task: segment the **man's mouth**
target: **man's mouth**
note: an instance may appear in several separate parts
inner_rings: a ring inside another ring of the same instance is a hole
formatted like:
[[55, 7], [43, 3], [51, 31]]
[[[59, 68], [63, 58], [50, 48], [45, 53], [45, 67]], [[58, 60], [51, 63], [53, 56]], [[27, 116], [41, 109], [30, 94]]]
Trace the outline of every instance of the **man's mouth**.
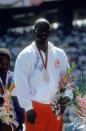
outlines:
[[45, 34], [44, 36], [43, 34], [42, 38], [46, 38]]
[[43, 39], [47, 38], [47, 35], [43, 34], [42, 36], [41, 34], [41, 38], [45, 38]]

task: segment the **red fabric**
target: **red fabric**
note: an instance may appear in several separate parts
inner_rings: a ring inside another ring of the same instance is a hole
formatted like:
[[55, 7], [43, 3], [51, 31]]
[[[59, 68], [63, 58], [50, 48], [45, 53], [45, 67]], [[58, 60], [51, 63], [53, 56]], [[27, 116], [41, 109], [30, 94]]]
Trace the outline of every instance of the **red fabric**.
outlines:
[[26, 131], [62, 131], [63, 123], [63, 115], [60, 120], [57, 120], [57, 116], [51, 111], [51, 108], [49, 104], [44, 104], [36, 102], [33, 102], [33, 106], [35, 111], [37, 114], [37, 119], [36, 124], [30, 124], [28, 121], [27, 123], [26, 114], [25, 112], [25, 117]]

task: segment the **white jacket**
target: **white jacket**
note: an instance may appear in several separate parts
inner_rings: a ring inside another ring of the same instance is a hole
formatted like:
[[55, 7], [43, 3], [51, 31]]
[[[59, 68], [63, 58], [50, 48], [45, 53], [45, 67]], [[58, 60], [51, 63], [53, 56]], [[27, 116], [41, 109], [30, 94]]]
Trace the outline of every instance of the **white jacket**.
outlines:
[[[22, 107], [27, 111], [33, 108], [32, 104], [32, 100], [35, 101], [46, 104], [48, 104], [52, 101], [51, 100], [55, 95], [55, 94], [59, 88], [59, 82], [61, 78], [61, 75], [65, 73], [66, 72], [69, 65], [68, 62], [66, 55], [63, 50], [58, 48], [54, 46], [49, 42], [48, 47], [48, 57], [47, 72], [49, 76], [49, 80], [48, 82], [44, 81], [43, 77], [45, 73], [44, 73], [42, 61], [35, 45], [35, 42], [32, 43], [32, 44], [27, 47], [22, 51], [20, 53], [16, 61], [14, 73], [14, 79], [16, 88], [15, 89], [16, 94], [18, 98], [19, 102], [21, 106]], [[45, 60], [45, 55], [43, 51], [41, 51], [44, 62]]]

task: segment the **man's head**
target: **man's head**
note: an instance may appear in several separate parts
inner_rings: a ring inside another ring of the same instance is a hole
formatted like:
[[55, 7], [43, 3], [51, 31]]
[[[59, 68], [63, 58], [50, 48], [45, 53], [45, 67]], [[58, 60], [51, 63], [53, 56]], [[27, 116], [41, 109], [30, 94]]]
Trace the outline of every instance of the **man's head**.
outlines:
[[0, 48], [0, 76], [5, 76], [6, 75], [10, 65], [10, 54], [8, 50], [3, 48]]
[[36, 41], [46, 41], [48, 38], [50, 34], [50, 26], [49, 22], [45, 19], [43, 18], [39, 18], [41, 19], [36, 20], [34, 26], [35, 37]]

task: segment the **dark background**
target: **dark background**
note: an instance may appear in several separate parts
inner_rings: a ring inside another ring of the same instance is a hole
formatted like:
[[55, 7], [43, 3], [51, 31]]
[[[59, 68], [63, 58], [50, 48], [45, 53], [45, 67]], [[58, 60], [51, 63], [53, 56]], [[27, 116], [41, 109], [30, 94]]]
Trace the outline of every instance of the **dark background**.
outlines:
[[[44, 0], [41, 4], [36, 6], [36, 5], [19, 6], [18, 8], [17, 4], [17, 2], [15, 7], [15, 2], [13, 5], [12, 3], [7, 5], [0, 5], [0, 34], [2, 34], [8, 30], [8, 28], [17, 27], [21, 27], [33, 25], [34, 21], [38, 18], [40, 17], [44, 17], [48, 19], [50, 22], [51, 23], [55, 22], [59, 22], [62, 29], [66, 28], [67, 32], [71, 30], [72, 26], [72, 21], [78, 19], [85, 19], [86, 15], [86, 1], [84, 0], [50, 0], [50, 1]], [[17, 0], [19, 1], [21, 0]]]

